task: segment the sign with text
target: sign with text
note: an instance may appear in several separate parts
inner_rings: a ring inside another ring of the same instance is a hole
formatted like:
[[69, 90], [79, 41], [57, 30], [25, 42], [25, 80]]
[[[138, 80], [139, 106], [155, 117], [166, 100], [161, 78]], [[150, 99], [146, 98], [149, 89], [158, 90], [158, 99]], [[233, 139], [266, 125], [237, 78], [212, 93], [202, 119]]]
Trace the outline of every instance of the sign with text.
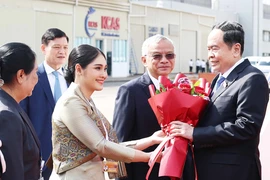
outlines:
[[110, 36], [119, 37], [119, 31], [118, 31], [120, 28], [120, 18], [118, 17], [105, 16], [101, 16], [101, 31], [102, 29], [101, 35], [104, 36]]
[[84, 28], [85, 26], [85, 31], [88, 37], [91, 38], [95, 35], [95, 31], [97, 30], [98, 26], [98, 22], [93, 21], [89, 20], [90, 16], [95, 13], [96, 10], [92, 7], [90, 7], [85, 17]]
[[159, 34], [164, 35], [164, 31], [163, 33], [164, 29], [162, 28], [161, 28], [153, 26], [148, 26], [147, 29], [148, 37], [155, 36], [153, 35]]
[[98, 30], [100, 30], [102, 36], [120, 37], [119, 31], [120, 29], [120, 19], [119, 17], [107, 16], [101, 16], [100, 18], [100, 22], [95, 21], [91, 20], [91, 18], [96, 11], [97, 10], [92, 7], [90, 7], [85, 17], [85, 23], [84, 21], [85, 31], [86, 33], [89, 38], [91, 38], [95, 35]]

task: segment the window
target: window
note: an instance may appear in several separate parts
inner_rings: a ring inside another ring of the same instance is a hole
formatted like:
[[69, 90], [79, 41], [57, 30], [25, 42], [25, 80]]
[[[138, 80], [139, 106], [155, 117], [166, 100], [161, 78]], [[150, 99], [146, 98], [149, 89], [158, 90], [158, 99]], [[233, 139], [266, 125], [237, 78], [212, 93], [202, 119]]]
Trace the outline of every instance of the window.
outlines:
[[173, 1], [184, 3], [190, 4], [194, 5], [201, 6], [209, 8], [211, 8], [212, 4], [212, 0], [170, 0]]
[[96, 47], [100, 49], [102, 52], [104, 50], [103, 47], [104, 49], [103, 45], [103, 43], [104, 45], [103, 40], [96, 40]]
[[263, 41], [270, 42], [270, 31], [263, 31]]
[[270, 5], [264, 4], [263, 5], [263, 18], [266, 19], [270, 19]]
[[[158, 2], [156, 3], [160, 2], [160, 3], [168, 1], [171, 2], [174, 2], [172, 1], [176, 2], [190, 4], [204, 7], [209, 8], [213, 7], [212, 6], [212, 0], [149, 0], [149, 2]], [[146, 1], [144, 0], [131, 0], [134, 1]]]
[[262, 53], [262, 56], [268, 56], [266, 57], [270, 56], [270, 53]]
[[127, 40], [113, 40], [113, 61], [116, 62], [127, 62]]
[[87, 37], [76, 37], [74, 43], [74, 47], [76, 47], [82, 44], [87, 44], [91, 45], [91, 39]]

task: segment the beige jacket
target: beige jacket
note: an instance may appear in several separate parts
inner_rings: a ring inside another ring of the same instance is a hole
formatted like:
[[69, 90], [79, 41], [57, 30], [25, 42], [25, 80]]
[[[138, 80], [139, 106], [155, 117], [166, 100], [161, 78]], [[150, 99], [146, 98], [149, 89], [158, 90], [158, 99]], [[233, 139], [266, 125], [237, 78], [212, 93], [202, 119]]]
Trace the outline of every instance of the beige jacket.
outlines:
[[[58, 101], [52, 116], [53, 132], [52, 136], [53, 148], [53, 153], [52, 153], [54, 165], [54, 169], [50, 179], [56, 180], [59, 179], [81, 180], [85, 179], [98, 180], [104, 179], [102, 162], [101, 157], [127, 162], [131, 162], [135, 155], [135, 150], [113, 142], [116, 135], [107, 119], [103, 116], [101, 112], [94, 108], [92, 100], [89, 101], [84, 97], [77, 84], [72, 83], [67, 90]], [[68, 169], [71, 169], [60, 174], [62, 167], [66, 167], [69, 166], [75, 166]], [[104, 124], [106, 127], [110, 141], [103, 137], [106, 133], [104, 129]], [[79, 162], [88, 157], [90, 159], [83, 163]], [[77, 166], [78, 163], [82, 165]], [[95, 156], [92, 154], [98, 154]]]

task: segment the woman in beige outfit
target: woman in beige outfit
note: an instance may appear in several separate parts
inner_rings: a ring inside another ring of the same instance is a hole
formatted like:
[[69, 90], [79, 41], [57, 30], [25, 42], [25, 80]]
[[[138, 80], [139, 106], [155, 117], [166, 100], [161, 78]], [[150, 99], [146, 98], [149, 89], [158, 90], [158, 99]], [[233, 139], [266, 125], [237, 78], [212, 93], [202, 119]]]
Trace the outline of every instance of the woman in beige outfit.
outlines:
[[[67, 91], [61, 96], [56, 105], [52, 117], [52, 124], [53, 132], [52, 136], [53, 146], [53, 171], [50, 180], [83, 180], [87, 179], [92, 180], [105, 180], [103, 171], [109, 167], [103, 164], [103, 159], [107, 162], [117, 162], [124, 166], [120, 161], [125, 162], [148, 162], [151, 153], [147, 153], [140, 151], [152, 145], [160, 143], [163, 139], [164, 133], [161, 131], [155, 132], [152, 136], [142, 139], [121, 144], [117, 143], [116, 135], [109, 122], [95, 106], [91, 96], [94, 91], [99, 91], [103, 89], [103, 84], [107, 76], [107, 67], [105, 55], [97, 48], [87, 45], [82, 45], [72, 50], [69, 56], [68, 65], [65, 76], [66, 80], [71, 83]], [[125, 168], [121, 167], [116, 172], [114, 168], [109, 169], [111, 178], [125, 176]]]

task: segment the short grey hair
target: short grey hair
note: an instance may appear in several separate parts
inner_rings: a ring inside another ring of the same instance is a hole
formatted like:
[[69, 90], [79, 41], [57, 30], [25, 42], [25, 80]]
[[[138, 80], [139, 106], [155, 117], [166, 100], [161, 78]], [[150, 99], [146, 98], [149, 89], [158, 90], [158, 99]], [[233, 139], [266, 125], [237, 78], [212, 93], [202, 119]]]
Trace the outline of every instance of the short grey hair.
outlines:
[[173, 46], [175, 48], [172, 40], [167, 37], [160, 34], [157, 34], [148, 38], [143, 42], [142, 49], [142, 56], [144, 56], [148, 54], [148, 49], [151, 44], [154, 44], [158, 43], [162, 40], [166, 40], [170, 42]]

